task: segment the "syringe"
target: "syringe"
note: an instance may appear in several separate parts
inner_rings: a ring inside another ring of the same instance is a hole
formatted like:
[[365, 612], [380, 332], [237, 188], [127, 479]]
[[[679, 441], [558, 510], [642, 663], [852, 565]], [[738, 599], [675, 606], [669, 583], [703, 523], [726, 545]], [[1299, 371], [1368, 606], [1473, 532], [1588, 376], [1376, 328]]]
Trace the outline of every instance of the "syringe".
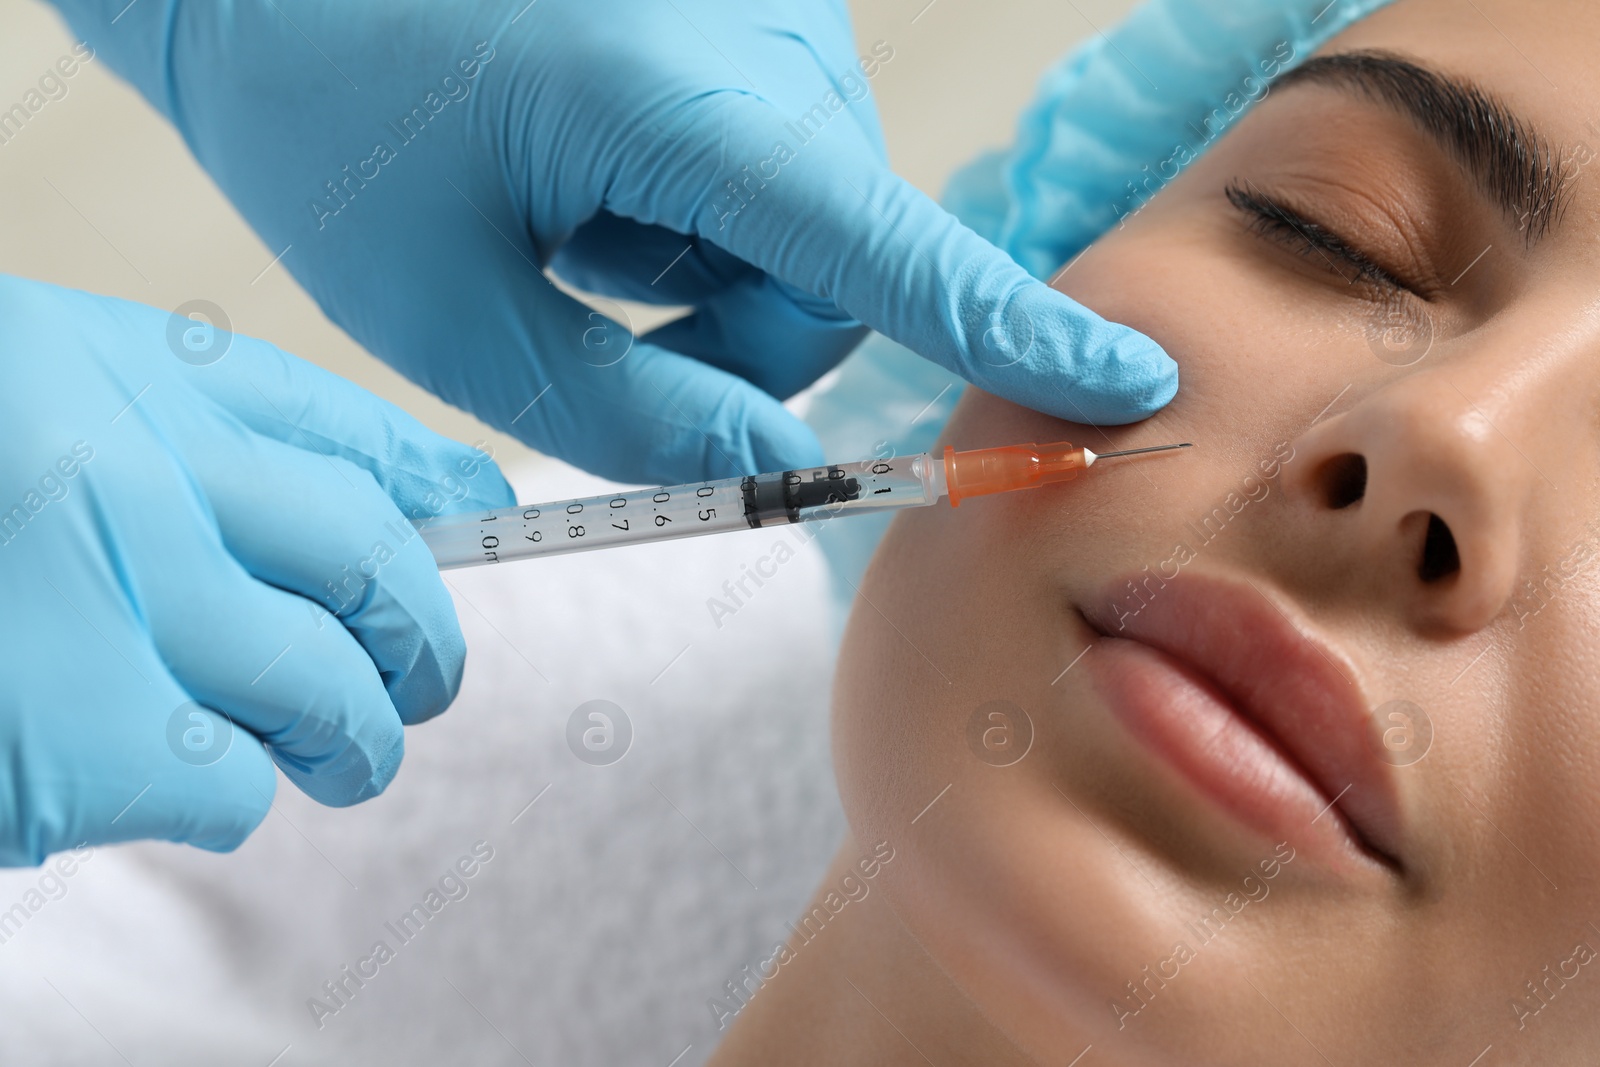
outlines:
[[1191, 447], [1187, 442], [1100, 453], [1063, 443], [1004, 446], [959, 452], [947, 445], [941, 458], [930, 453], [687, 484], [414, 521], [441, 569], [507, 562], [520, 559], [931, 505], [946, 497], [954, 507], [967, 498], [1069, 481], [1099, 460]]

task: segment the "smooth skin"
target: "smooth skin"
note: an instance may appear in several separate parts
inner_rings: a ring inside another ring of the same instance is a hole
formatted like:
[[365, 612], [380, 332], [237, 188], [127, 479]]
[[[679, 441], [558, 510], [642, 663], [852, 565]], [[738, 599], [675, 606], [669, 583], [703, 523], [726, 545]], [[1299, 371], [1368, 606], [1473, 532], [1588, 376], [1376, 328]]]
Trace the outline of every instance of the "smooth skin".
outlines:
[[[1102, 239], [1056, 283], [1083, 303], [1154, 336], [1181, 363], [1184, 393], [1149, 423], [1122, 430], [1063, 423], [971, 390], [944, 435], [960, 447], [1065, 439], [1107, 449], [1185, 439], [1198, 443], [1183, 459], [1119, 465], [1071, 486], [902, 516], [880, 548], [844, 642], [835, 699], [835, 762], [852, 831], [817, 901], [873, 843], [891, 841], [896, 851], [863, 900], [850, 904], [738, 1013], [714, 1063], [1061, 1065], [1590, 1064], [1600, 1041], [1600, 729], [1599, 581], [1600, 516], [1600, 196], [1590, 172], [1600, 85], [1592, 59], [1600, 15], [1580, 2], [1402, 0], [1335, 38], [1322, 54], [1381, 48], [1482, 85], [1564, 150], [1571, 190], [1560, 220], [1536, 242], [1477, 190], [1457, 161], [1395, 109], [1321, 83], [1278, 90], [1142, 211]], [[1106, 610], [1107, 582], [1158, 567], [1229, 494], [1244, 503], [1181, 571], [1254, 583], [1300, 627], [1338, 650], [1369, 708], [1402, 698], [1425, 708], [1434, 736], [1424, 759], [1392, 770], [1403, 816], [1394, 857], [1302, 848], [1254, 902], [1130, 1017], [1113, 1005], [1280, 845], [1234, 818], [1121, 727], [1077, 657], [1101, 642], [1082, 612]], [[1243, 183], [1295, 206], [1403, 279], [1408, 293], [1357, 280], [1350, 264], [1266, 232], [1225, 196], [1229, 183]], [[1029, 709], [1038, 737], [1022, 762], [1000, 769], [976, 760], [966, 741], [973, 709], [998, 697]], [[1459, 568], [1428, 581], [1419, 569], [1431, 514], [1452, 531]], [[1407, 367], [1381, 341], [1395, 321], [1433, 334], [1427, 354]], [[1366, 463], [1360, 498], [1343, 499], [1351, 456]]]

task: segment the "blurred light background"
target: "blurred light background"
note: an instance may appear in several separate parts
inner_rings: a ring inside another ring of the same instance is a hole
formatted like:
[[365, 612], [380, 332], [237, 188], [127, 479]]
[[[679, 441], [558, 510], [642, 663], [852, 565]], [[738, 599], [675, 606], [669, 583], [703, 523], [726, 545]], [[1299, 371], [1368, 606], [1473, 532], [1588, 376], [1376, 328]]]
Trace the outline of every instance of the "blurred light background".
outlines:
[[[0, 149], [0, 271], [170, 308], [192, 299], [208, 299], [225, 308], [237, 332], [256, 335], [349, 378], [410, 411], [428, 425], [461, 441], [490, 440], [501, 463], [532, 462], [531, 450], [431, 396], [367, 353], [327, 320], [217, 190], [164, 120], [99, 60], [69, 79], [67, 96], [49, 103]], [[1004, 145], [1042, 70], [1078, 41], [1115, 23], [1133, 4], [1126, 0], [856, 0], [851, 4], [863, 52], [880, 39], [895, 48], [895, 58], [873, 82], [894, 168], [924, 191], [937, 197], [951, 172], [982, 149]], [[35, 0], [0, 0], [0, 108], [15, 103], [71, 45], [72, 39], [53, 9]], [[633, 315], [641, 333], [653, 320], [648, 312]]]

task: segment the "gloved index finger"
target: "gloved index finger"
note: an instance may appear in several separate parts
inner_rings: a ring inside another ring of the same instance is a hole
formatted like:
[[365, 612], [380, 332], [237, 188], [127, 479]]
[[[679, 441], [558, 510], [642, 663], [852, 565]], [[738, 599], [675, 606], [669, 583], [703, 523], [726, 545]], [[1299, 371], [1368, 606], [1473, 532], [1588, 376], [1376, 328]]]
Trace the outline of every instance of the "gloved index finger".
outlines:
[[714, 191], [676, 205], [662, 201], [658, 174], [652, 194], [613, 210], [681, 213], [647, 220], [687, 228], [802, 290], [832, 299], [845, 312], [992, 393], [1078, 423], [1126, 423], [1146, 417], [1169, 401], [1177, 389], [1177, 366], [1155, 342], [1135, 330], [1108, 321], [1028, 275], [1018, 264], [873, 158], [856, 140], [825, 130], [806, 143], [795, 142], [780, 114], [757, 96], [725, 92], [707, 97], [680, 135], [685, 166], [698, 173], [672, 176], [679, 188]]
[[513, 493], [488, 453], [435, 434], [407, 413], [349, 381], [255, 338], [218, 332], [204, 360], [190, 361], [182, 370], [187, 380], [256, 432], [310, 452], [348, 460], [370, 473], [409, 518], [421, 518], [455, 511], [511, 506]]
[[209, 452], [192, 460], [229, 553], [256, 579], [306, 598], [316, 630], [343, 625], [371, 659], [401, 721], [409, 726], [443, 712], [455, 697], [461, 681], [466, 650], [449, 595], [416, 528], [404, 518], [370, 476], [339, 457], [320, 458], [273, 440], [254, 437], [237, 442], [217, 441]]

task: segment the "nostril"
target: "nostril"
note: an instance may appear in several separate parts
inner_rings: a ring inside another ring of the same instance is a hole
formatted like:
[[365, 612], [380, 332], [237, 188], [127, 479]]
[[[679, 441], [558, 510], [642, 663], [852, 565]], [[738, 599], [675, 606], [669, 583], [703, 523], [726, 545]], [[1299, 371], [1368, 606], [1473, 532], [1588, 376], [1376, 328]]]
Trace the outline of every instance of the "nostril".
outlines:
[[1436, 515], [1430, 514], [1418, 571], [1419, 578], [1426, 583], [1436, 582], [1457, 572], [1460, 568], [1459, 555], [1455, 541], [1449, 527]]
[[1319, 468], [1317, 479], [1321, 487], [1327, 507], [1336, 510], [1346, 508], [1361, 501], [1364, 496], [1367, 478], [1367, 465], [1363, 456], [1351, 452], [1330, 458]]

